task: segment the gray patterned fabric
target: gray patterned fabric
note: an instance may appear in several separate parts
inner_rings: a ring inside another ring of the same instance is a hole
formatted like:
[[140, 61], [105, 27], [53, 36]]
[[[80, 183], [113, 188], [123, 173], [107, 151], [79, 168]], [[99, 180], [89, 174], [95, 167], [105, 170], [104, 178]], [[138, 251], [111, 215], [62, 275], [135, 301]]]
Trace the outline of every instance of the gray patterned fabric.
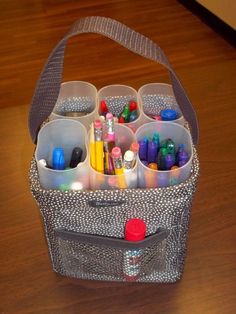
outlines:
[[[54, 270], [63, 275], [80, 278], [102, 280], [126, 281], [124, 274], [124, 257], [130, 247], [124, 246], [117, 246], [115, 238], [112, 244], [106, 237], [123, 238], [125, 221], [135, 217], [143, 219], [147, 225], [147, 236], [157, 234], [141, 251], [139, 275], [137, 281], [142, 282], [173, 282], [180, 278], [183, 270], [186, 250], [186, 243], [189, 220], [193, 196], [195, 191], [199, 172], [199, 165], [197, 156], [195, 151], [190, 178], [185, 182], [178, 185], [164, 188], [146, 189], [103, 190], [91, 191], [73, 191], [45, 190], [41, 188], [35, 160], [32, 161], [30, 172], [30, 180], [31, 190], [40, 208], [44, 223], [49, 250]], [[94, 207], [90, 205], [92, 200], [102, 203], [109, 201], [121, 201], [119, 205]], [[168, 231], [166, 236], [160, 240], [158, 233], [159, 228]], [[76, 233], [68, 237], [63, 230]], [[95, 236], [101, 236], [103, 240], [97, 241]], [[82, 240], [79, 234], [85, 234]], [[92, 242], [90, 235], [95, 235]], [[133, 246], [135, 251], [137, 244]], [[88, 236], [86, 241], [86, 233]]]

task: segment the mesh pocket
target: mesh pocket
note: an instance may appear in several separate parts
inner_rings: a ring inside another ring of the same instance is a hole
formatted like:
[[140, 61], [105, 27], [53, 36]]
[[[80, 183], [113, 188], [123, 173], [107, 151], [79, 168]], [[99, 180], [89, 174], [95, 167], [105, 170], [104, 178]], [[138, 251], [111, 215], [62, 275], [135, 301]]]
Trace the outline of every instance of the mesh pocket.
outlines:
[[163, 231], [149, 237], [137, 244], [125, 241], [125, 240], [87, 235], [82, 235], [74, 232], [60, 231], [58, 238], [60, 257], [64, 273], [68, 276], [90, 279], [104, 280], [129, 281], [141, 281], [143, 277], [150, 275], [153, 271], [165, 271], [165, 253], [166, 239], [164, 238]]

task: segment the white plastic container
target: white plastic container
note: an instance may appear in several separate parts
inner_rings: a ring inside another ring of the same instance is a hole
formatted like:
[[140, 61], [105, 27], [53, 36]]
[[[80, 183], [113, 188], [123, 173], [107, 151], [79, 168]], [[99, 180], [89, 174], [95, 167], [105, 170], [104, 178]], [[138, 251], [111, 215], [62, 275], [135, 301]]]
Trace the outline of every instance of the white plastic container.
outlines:
[[171, 121], [183, 125], [184, 125], [185, 121], [174, 95], [173, 90], [171, 85], [163, 83], [151, 83], [142, 86], [138, 91], [138, 98], [142, 108], [142, 119], [143, 123], [146, 123], [155, 121], [152, 116], [160, 115], [160, 111], [164, 109], [175, 109], [178, 113], [178, 119]]
[[76, 120], [82, 123], [88, 130], [92, 122], [96, 119], [97, 115], [97, 109], [96, 105], [97, 101], [97, 90], [95, 86], [87, 82], [79, 81], [70, 81], [61, 84], [60, 92], [55, 106], [53, 111], [50, 117], [51, 120], [56, 119], [64, 119], [66, 118]]
[[137, 91], [131, 87], [124, 85], [109, 85], [102, 88], [98, 91], [98, 113], [101, 114], [99, 111], [100, 106], [100, 102], [103, 100], [105, 101], [109, 110], [113, 115], [118, 117], [122, 112], [125, 105], [126, 105], [131, 101], [135, 101], [137, 104], [137, 118], [135, 121], [127, 123], [123, 123], [135, 132], [137, 128], [141, 125], [141, 119], [140, 110], [138, 102]]
[[[137, 161], [136, 164], [128, 173], [126, 173], [119, 175], [108, 175], [100, 173], [93, 169], [91, 165], [89, 167], [90, 186], [92, 190], [103, 189], [110, 189], [137, 188]], [[116, 136], [116, 146], [120, 147], [122, 152], [122, 156], [124, 156], [125, 151], [129, 150], [131, 145], [135, 140], [134, 134], [131, 129], [126, 126], [122, 124], [118, 124], [116, 123], [114, 127]], [[89, 148], [89, 143], [88, 146]]]
[[[88, 168], [89, 162], [86, 143], [87, 143], [87, 134], [85, 127], [80, 122], [69, 119], [56, 119], [44, 125], [39, 132], [37, 145], [35, 154], [39, 175], [40, 182], [43, 188], [48, 189], [56, 189], [65, 190], [72, 189], [77, 190], [90, 188], [89, 187]], [[52, 165], [52, 153], [55, 147], [61, 147], [64, 151], [66, 168], [68, 167], [70, 162], [72, 151], [77, 145], [83, 150], [82, 161], [76, 166], [78, 167], [65, 170], [56, 170], [43, 166], [39, 161], [44, 158], [50, 168]]]
[[172, 185], [178, 184], [187, 180], [190, 175], [193, 155], [192, 146], [192, 139], [189, 131], [184, 127], [178, 124], [172, 122], [158, 121], [154, 121], [141, 126], [135, 133], [136, 141], [142, 140], [145, 136], [149, 137], [153, 137], [153, 133], [159, 133], [160, 141], [170, 138], [174, 141], [176, 150], [177, 150], [179, 144], [184, 144], [187, 152], [189, 156], [188, 162], [183, 166], [175, 170], [166, 171], [162, 170], [155, 170], [151, 169], [144, 165], [138, 157], [138, 186], [142, 188], [149, 188], [164, 187]]

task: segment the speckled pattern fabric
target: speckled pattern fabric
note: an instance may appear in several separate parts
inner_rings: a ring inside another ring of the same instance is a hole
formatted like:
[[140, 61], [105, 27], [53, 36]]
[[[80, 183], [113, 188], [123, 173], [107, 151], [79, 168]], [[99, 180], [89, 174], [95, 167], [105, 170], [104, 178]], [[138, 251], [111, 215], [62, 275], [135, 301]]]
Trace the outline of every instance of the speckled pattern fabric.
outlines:
[[[135, 281], [142, 282], [174, 282], [180, 278], [183, 270], [186, 251], [186, 244], [191, 207], [199, 173], [199, 163], [195, 149], [190, 178], [185, 182], [171, 187], [150, 189], [141, 189], [69, 191], [62, 192], [58, 190], [45, 190], [40, 186], [36, 163], [33, 158], [30, 170], [30, 184], [32, 193], [38, 204], [43, 218], [49, 250], [54, 270], [59, 273], [66, 276], [87, 279], [115, 281], [126, 281], [127, 279], [124, 275], [126, 264], [124, 259], [128, 249], [125, 245], [116, 247], [116, 239], [123, 238], [125, 222], [130, 218], [139, 217], [147, 223], [147, 240], [150, 235], [155, 235], [139, 253], [139, 275]], [[160, 228], [168, 231], [167, 235], [161, 242], [156, 231]], [[96, 207], [91, 206], [91, 201], [100, 201], [106, 205]], [[94, 243], [86, 239], [86, 235], [94, 235]], [[62, 232], [72, 231], [73, 235], [68, 238]], [[111, 206], [106, 206], [107, 201], [114, 201]], [[100, 241], [96, 242], [96, 236], [100, 236]], [[83, 234], [83, 242], [80, 238], [79, 234]], [[107, 238], [112, 239], [107, 246]], [[117, 206], [115, 201], [121, 201]], [[133, 252], [136, 250], [134, 245]]]

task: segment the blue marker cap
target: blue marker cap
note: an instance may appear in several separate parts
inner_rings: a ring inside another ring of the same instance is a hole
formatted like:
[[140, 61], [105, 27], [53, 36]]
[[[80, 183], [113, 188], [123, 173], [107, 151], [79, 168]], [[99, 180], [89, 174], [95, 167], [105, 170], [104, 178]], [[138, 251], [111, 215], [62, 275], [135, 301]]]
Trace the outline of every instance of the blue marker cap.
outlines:
[[58, 170], [64, 170], [65, 168], [65, 161], [64, 152], [62, 148], [58, 147], [53, 150], [52, 159], [52, 165], [53, 169]]
[[169, 121], [176, 120], [178, 117], [178, 112], [176, 110], [172, 109], [163, 109], [165, 110], [161, 110], [161, 117], [163, 121]]
[[134, 110], [132, 111], [131, 112], [129, 118], [129, 122], [132, 122], [136, 120], [138, 116], [137, 111], [138, 110]]

